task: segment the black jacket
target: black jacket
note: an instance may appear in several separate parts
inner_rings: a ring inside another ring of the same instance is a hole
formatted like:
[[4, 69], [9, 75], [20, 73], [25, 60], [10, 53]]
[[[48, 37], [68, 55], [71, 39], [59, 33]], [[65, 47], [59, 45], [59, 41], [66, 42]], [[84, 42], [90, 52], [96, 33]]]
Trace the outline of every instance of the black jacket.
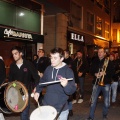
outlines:
[[47, 57], [43, 57], [36, 59], [33, 63], [36, 68], [40, 73], [44, 73], [45, 69], [50, 65], [50, 59]]
[[27, 88], [28, 90], [29, 88], [29, 86], [32, 79], [34, 79], [36, 83], [38, 83], [40, 78], [37, 71], [31, 62], [27, 61], [28, 60], [23, 60], [23, 63], [21, 67], [20, 66], [20, 70], [16, 64], [16, 62], [14, 62], [10, 65], [9, 80], [10, 81], [18, 80], [19, 81], [23, 83]]
[[[95, 73], [96, 73], [100, 72], [98, 71], [102, 69], [104, 62], [105, 58], [104, 57], [101, 61], [99, 58], [97, 58], [93, 60], [91, 65], [90, 68], [90, 72], [94, 77], [93, 84], [94, 84], [96, 80], [97, 80], [98, 83], [99, 79], [97, 79], [96, 78]], [[106, 76], [105, 74], [104, 78], [103, 82], [104, 80], [104, 84], [111, 84], [112, 80], [112, 76], [114, 75], [114, 66], [113, 62], [109, 61], [108, 65], [105, 72], [106, 72]]]
[[3, 83], [6, 77], [6, 72], [5, 65], [3, 61], [3, 60], [0, 59], [0, 85]]

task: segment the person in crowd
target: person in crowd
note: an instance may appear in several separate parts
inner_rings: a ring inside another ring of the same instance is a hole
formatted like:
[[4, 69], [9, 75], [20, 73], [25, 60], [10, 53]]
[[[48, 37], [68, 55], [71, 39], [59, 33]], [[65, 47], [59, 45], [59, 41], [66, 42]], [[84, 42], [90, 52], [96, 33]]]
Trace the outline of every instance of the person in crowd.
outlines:
[[34, 54], [33, 57], [33, 61], [38, 59], [38, 55], [36, 54]]
[[6, 77], [6, 73], [5, 64], [3, 60], [2, 56], [0, 56], [0, 85], [5, 81]]
[[[48, 105], [52, 106], [56, 109], [59, 114], [60, 112], [59, 120], [67, 120], [69, 112], [68, 103], [68, 99], [70, 94], [71, 95], [75, 92], [76, 88], [75, 84], [74, 75], [72, 69], [71, 69], [63, 62], [64, 58], [64, 51], [60, 48], [55, 48], [50, 51], [50, 53], [51, 65], [47, 67], [44, 73], [42, 78], [40, 79], [40, 83], [48, 82], [53, 81], [58, 81], [61, 83], [49, 84], [48, 83], [46, 93], [44, 96], [43, 102], [42, 100], [43, 105]], [[36, 88], [36, 91], [34, 95], [34, 99], [38, 102], [38, 99], [43, 88], [44, 87], [38, 84]], [[67, 80], [71, 78], [73, 79], [69, 81]], [[62, 113], [61, 111], [62, 109]]]
[[111, 89], [110, 94], [110, 98], [112, 94], [111, 105], [112, 106], [114, 107], [116, 102], [117, 92], [118, 85], [118, 81], [120, 74], [120, 67], [118, 61], [115, 61], [115, 54], [113, 53], [111, 53], [109, 57], [112, 62], [114, 63], [115, 73], [112, 78]]
[[[16, 80], [17, 80], [24, 84], [28, 90], [29, 92], [29, 85], [32, 77], [36, 82], [37, 84], [38, 82], [36, 81], [39, 81], [40, 77], [39, 78], [38, 72], [35, 68], [34, 66], [31, 62], [24, 59], [23, 60], [23, 55], [21, 47], [17, 46], [14, 46], [11, 50], [14, 60], [13, 64], [12, 62], [10, 66], [9, 78], [9, 82]], [[28, 104], [26, 108], [21, 112], [21, 120], [29, 120], [29, 112], [30, 104], [28, 101]]]
[[[45, 52], [44, 49], [39, 49], [38, 52], [38, 58], [36, 60], [35, 59], [33, 63], [38, 71], [40, 78], [43, 76], [45, 70], [50, 64], [50, 59], [49, 58], [45, 56]], [[44, 95], [42, 91], [40, 96], [39, 100], [41, 105], [42, 100]], [[45, 91], [45, 87], [44, 90], [43, 91]]]
[[37, 58], [34, 62], [34, 64], [36, 68], [39, 72], [40, 77], [42, 77], [44, 72], [48, 65], [50, 65], [50, 61], [48, 57], [45, 56], [45, 51], [43, 49], [39, 49], [38, 54], [38, 60]]
[[73, 63], [74, 68], [73, 66], [74, 69], [72, 70], [76, 71], [74, 72], [78, 74], [77, 75], [76, 80], [78, 76], [78, 87], [79, 91], [78, 89], [79, 93], [79, 97], [78, 101], [76, 100], [73, 101], [73, 103], [77, 103], [75, 102], [80, 103], [84, 102], [83, 101], [84, 95], [84, 82], [87, 69], [87, 65], [88, 67], [87, 62], [87, 61], [83, 55], [83, 52], [80, 50], [77, 51], [77, 56]]
[[90, 73], [94, 76], [93, 85], [93, 89], [92, 94], [90, 100], [90, 104], [91, 102], [89, 117], [88, 116], [87, 120], [92, 120], [94, 119], [94, 115], [96, 107], [98, 97], [101, 91], [102, 91], [104, 100], [103, 113], [102, 112], [103, 116], [103, 120], [107, 120], [107, 118], [109, 107], [109, 95], [111, 83], [113, 74], [114, 74], [114, 66], [112, 62], [107, 58], [105, 58], [106, 54], [106, 52], [104, 48], [99, 48], [98, 51], [98, 58], [95, 58], [92, 63], [90, 69]]
[[[66, 49], [65, 51], [64, 49], [64, 58], [63, 62], [65, 62], [72, 70], [72, 63], [73, 61], [71, 57], [70, 56], [70, 51]], [[69, 96], [68, 104], [69, 106], [69, 116], [73, 116], [72, 105], [72, 96], [73, 95]]]

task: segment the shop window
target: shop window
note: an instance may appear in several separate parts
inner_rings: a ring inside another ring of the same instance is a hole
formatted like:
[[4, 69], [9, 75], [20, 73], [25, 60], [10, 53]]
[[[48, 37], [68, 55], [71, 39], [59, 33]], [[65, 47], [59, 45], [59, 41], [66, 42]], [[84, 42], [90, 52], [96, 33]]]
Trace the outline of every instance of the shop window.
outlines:
[[97, 17], [96, 20], [96, 35], [102, 36], [102, 19], [99, 17]]
[[3, 25], [10, 26], [16, 28], [18, 28], [26, 30], [35, 32], [40, 33], [40, 14], [37, 12], [33, 11], [29, 9], [24, 8], [19, 6], [16, 6], [12, 4], [2, 1], [0, 1], [0, 24]]
[[109, 23], [105, 22], [105, 38], [108, 39], [109, 39], [110, 36], [109, 35], [110, 26]]
[[82, 7], [77, 4], [73, 2], [71, 2], [71, 21], [73, 25], [73, 27], [79, 28], [82, 29]]
[[94, 32], [94, 14], [93, 14], [89, 12], [87, 12], [87, 30], [91, 32]]

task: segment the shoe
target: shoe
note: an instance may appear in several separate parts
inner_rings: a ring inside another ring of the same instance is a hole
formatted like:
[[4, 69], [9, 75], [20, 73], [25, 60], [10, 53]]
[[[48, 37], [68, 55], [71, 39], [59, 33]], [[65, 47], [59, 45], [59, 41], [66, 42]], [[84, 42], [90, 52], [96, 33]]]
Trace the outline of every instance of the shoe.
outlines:
[[73, 111], [71, 110], [69, 110], [69, 116], [73, 116]]
[[78, 101], [74, 100], [73, 99], [72, 104], [74, 104]]
[[93, 120], [93, 119], [89, 117], [90, 118], [85, 119], [88, 120]]
[[113, 108], [116, 107], [116, 103], [114, 102], [112, 102], [111, 105]]
[[108, 120], [106, 114], [104, 117], [103, 115], [103, 120]]
[[82, 103], [83, 101], [83, 99], [79, 99], [78, 102], [78, 103]]

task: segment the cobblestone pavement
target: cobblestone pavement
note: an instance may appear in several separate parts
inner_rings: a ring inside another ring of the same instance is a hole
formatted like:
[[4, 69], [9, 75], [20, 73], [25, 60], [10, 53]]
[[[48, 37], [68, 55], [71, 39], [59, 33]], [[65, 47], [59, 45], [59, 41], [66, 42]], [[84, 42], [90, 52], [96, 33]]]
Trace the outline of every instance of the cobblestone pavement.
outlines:
[[[92, 80], [91, 76], [87, 75], [86, 77], [85, 84], [85, 94], [83, 103], [80, 104], [76, 103], [73, 105], [73, 116], [68, 118], [70, 119], [68, 120], [84, 120], [88, 117], [89, 111], [90, 106], [89, 105], [90, 96], [91, 96], [92, 87], [91, 82], [92, 84]], [[120, 120], [120, 92], [117, 97], [117, 102], [115, 107], [110, 107], [108, 116], [108, 120]], [[103, 99], [99, 99], [98, 102], [95, 113], [95, 119], [93, 120], [102, 120], [102, 111], [103, 103]], [[8, 115], [4, 114], [5, 120], [20, 120], [19, 114], [14, 114]], [[34, 100], [31, 99], [31, 104], [30, 115], [31, 113], [34, 109], [36, 109], [37, 105], [36, 106]]]

